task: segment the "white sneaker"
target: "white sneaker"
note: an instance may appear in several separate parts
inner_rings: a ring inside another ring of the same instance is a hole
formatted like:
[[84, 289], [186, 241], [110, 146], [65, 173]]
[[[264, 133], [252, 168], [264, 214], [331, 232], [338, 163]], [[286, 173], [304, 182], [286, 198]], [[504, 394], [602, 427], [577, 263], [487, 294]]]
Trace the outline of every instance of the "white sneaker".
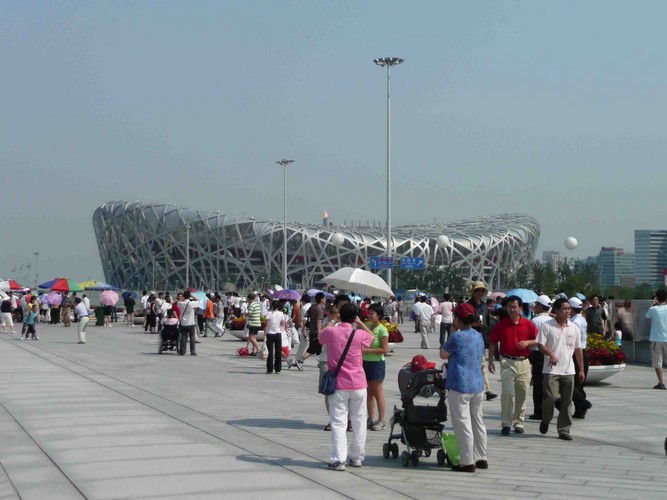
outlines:
[[362, 467], [362, 461], [359, 459], [354, 460], [350, 458], [348, 461], [347, 465], [351, 466], [352, 467], [358, 468]]
[[383, 421], [377, 420], [379, 421], [376, 421], [372, 424], [371, 429], [373, 431], [381, 431], [386, 429], [386, 426], [384, 421]]
[[328, 466], [329, 470], [341, 471], [345, 471], [345, 464], [342, 462], [337, 462], [333, 463], [329, 463]]

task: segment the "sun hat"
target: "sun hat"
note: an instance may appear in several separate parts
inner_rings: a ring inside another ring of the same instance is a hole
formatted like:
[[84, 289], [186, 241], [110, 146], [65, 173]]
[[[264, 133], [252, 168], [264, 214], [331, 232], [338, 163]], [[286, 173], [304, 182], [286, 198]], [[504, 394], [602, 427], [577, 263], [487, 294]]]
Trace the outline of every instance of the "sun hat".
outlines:
[[543, 294], [538, 297], [536, 301], [538, 303], [545, 307], [550, 307], [552, 303], [551, 299], [546, 295]]
[[434, 369], [436, 367], [436, 363], [428, 361], [425, 356], [421, 355], [417, 355], [413, 357], [411, 363], [411, 367], [412, 373], [416, 373], [422, 370], [430, 369]]
[[583, 304], [581, 300], [577, 297], [573, 297], [569, 299], [569, 303], [571, 307], [577, 309], [581, 309], [583, 308]]
[[452, 311], [454, 315], [461, 319], [465, 319], [472, 315], [472, 316], [476, 316], [475, 308], [469, 303], [465, 302], [460, 304]]
[[472, 285], [472, 290], [473, 292], [478, 289], [482, 289], [487, 290], [487, 288], [484, 282], [482, 281], [474, 281]]

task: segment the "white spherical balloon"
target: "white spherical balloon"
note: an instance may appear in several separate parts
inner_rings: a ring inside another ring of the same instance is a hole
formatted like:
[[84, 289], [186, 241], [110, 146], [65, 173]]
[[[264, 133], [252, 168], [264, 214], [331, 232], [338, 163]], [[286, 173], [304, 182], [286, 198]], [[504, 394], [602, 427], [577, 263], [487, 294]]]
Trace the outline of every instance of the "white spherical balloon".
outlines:
[[331, 240], [334, 245], [340, 246], [344, 244], [345, 239], [344, 235], [339, 232], [337, 232], [332, 235], [332, 240]]
[[564, 244], [565, 247], [570, 250], [574, 250], [577, 247], [578, 243], [577, 239], [571, 236], [565, 239]]
[[438, 247], [442, 249], [447, 248], [450, 244], [451, 241], [447, 236], [443, 235], [439, 235], [437, 239], [437, 243]]

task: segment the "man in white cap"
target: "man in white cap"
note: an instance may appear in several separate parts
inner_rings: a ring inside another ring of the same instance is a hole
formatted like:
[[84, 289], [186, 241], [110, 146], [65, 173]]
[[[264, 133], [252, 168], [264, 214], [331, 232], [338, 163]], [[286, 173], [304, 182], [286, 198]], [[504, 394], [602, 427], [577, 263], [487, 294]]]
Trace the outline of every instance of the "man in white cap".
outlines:
[[[532, 414], [528, 417], [531, 420], [542, 420], [543, 384], [543, 370], [544, 356], [537, 346], [533, 346], [530, 355], [531, 371], [531, 376], [533, 389], [532, 393], [534, 410]], [[533, 306], [534, 317], [531, 319], [539, 331], [540, 325], [552, 319], [550, 312], [552, 300], [546, 295], [540, 295]]]
[[[570, 321], [579, 327], [581, 335], [581, 343], [584, 371], [586, 377], [588, 372], [588, 360], [586, 348], [587, 332], [587, 321], [582, 315], [583, 305], [582, 301], [577, 297], [573, 297], [568, 300], [571, 307], [571, 314]], [[572, 416], [574, 418], [584, 419], [587, 412], [593, 405], [587, 400], [587, 396], [584, 389], [585, 381], [581, 382], [575, 376], [575, 384], [573, 392], [573, 402], [575, 410]], [[575, 355], [573, 359], [575, 364], [575, 371], [579, 372], [578, 362]]]

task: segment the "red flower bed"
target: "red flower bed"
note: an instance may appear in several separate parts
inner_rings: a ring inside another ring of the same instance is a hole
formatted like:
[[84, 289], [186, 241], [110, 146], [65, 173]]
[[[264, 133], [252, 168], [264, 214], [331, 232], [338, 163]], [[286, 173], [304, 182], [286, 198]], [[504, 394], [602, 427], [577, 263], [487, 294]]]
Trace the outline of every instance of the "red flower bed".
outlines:
[[404, 340], [404, 339], [400, 331], [397, 330], [389, 332], [388, 341], [390, 343], [401, 344]]
[[619, 349], [615, 352], [611, 352], [603, 347], [597, 347], [599, 348], [587, 349], [589, 366], [596, 366], [624, 364], [627, 359], [623, 351]]

